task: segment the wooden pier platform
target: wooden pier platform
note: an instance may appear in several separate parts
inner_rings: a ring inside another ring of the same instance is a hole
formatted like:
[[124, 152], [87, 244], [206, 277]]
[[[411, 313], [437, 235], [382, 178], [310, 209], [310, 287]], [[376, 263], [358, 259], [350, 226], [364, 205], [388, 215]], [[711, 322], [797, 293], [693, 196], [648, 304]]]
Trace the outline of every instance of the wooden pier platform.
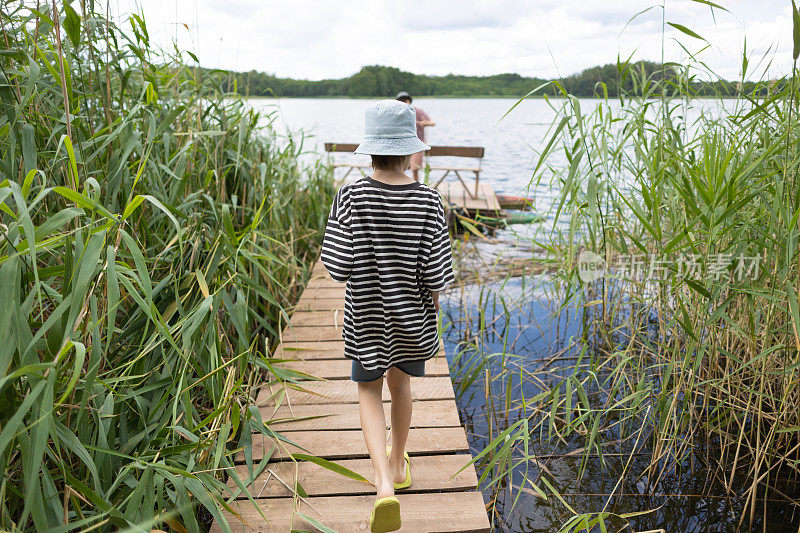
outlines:
[[[226, 513], [226, 517], [235, 532], [288, 532], [292, 530], [318, 531], [304, 516], [340, 533], [369, 531], [369, 517], [375, 498], [374, 486], [348, 478], [312, 463], [292, 461], [288, 454], [299, 452], [316, 455], [344, 466], [372, 480], [373, 472], [360, 427], [357, 403], [357, 385], [350, 380], [350, 361], [344, 358], [341, 334], [345, 286], [332, 280], [319, 260], [291, 318], [291, 325], [284, 330], [275, 357], [297, 359], [284, 366], [326, 379], [302, 383], [308, 392], [291, 389], [262, 390], [259, 395], [260, 412], [263, 420], [275, 420], [268, 426], [296, 444], [283, 443], [279, 446], [255, 433], [252, 438], [253, 462], [257, 463], [267, 453], [271, 453], [270, 463], [249, 488], [265, 517], [242, 495], [232, 506], [237, 515]], [[398, 492], [402, 516], [402, 532], [488, 532], [490, 527], [481, 492], [476, 491], [477, 477], [473, 465], [456, 474], [471, 459], [465, 433], [459, 419], [447, 363], [443, 350], [426, 364], [426, 377], [412, 379], [414, 407], [407, 449], [411, 458], [413, 485], [409, 490]], [[289, 489], [299, 484], [308, 495], [304, 498], [295, 497]], [[275, 393], [286, 395], [276, 410], [269, 399]], [[383, 388], [387, 424], [390, 424], [388, 390]], [[248, 477], [247, 466], [238, 463], [237, 469], [241, 480]], [[236, 462], [244, 464], [244, 455], [240, 452]], [[210, 531], [223, 531], [216, 522]]]
[[504, 213], [498, 200], [491, 184], [485, 183], [479, 183], [477, 186], [477, 195], [472, 189], [476, 185], [469, 183], [470, 190], [469, 191], [461, 181], [443, 181], [435, 187], [442, 197], [445, 206], [453, 205], [453, 207], [462, 209], [473, 215], [479, 211], [483, 214], [489, 216], [497, 216]]

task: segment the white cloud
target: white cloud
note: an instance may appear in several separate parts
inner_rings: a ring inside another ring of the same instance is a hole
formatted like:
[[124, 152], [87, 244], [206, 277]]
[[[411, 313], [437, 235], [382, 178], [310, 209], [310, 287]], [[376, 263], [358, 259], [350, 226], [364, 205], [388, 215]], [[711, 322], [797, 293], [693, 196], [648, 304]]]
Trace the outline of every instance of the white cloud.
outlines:
[[[437, 74], [453, 73], [483, 75], [510, 72], [545, 77], [570, 74], [591, 66], [615, 62], [618, 56], [657, 60], [662, 56], [662, 7], [637, 0], [617, 0], [609, 2], [587, 2], [579, 0], [498, 1], [410, 0], [403, 2], [341, 0], [337, 2], [259, 0], [116, 0], [113, 12], [122, 16], [141, 7], [155, 41], [166, 46], [176, 39], [180, 47], [195, 52], [204, 66], [269, 72], [281, 76], [312, 79], [345, 77], [370, 64], [390, 65], [416, 73]], [[710, 44], [690, 37], [667, 25], [663, 52], [666, 60], [686, 62], [687, 54], [678, 44], [680, 40], [692, 54], [703, 49], [698, 57], [725, 78], [739, 77], [743, 39], [746, 34], [752, 66], [771, 48], [770, 77], [791, 72], [791, 11], [784, 0], [717, 0], [732, 12], [728, 14], [692, 0], [666, 0], [666, 20], [684, 25], [706, 38]], [[630, 21], [638, 12], [653, 7]]]

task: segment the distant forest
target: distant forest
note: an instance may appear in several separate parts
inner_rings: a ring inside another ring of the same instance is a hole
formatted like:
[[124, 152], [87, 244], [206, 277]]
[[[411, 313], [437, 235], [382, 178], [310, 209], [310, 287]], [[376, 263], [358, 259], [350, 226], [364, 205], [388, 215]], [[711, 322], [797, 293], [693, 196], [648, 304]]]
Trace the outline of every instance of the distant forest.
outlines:
[[[683, 66], [672, 64], [661, 65], [649, 60], [633, 63], [610, 64], [586, 69], [579, 73], [558, 79], [550, 80], [511, 73], [488, 76], [469, 76], [450, 74], [443, 76], [432, 76], [409, 73], [393, 67], [377, 66], [365, 66], [357, 73], [345, 78], [314, 81], [283, 78], [257, 71], [237, 72], [214, 70], [207, 71], [219, 77], [226, 90], [252, 96], [305, 97], [392, 97], [402, 89], [416, 96], [499, 96], [520, 97], [549, 81], [553, 82], [536, 94], [558, 95], [565, 92], [582, 97], [617, 97], [622, 87], [624, 94], [641, 94], [649, 88], [634, 80], [648, 79], [659, 80], [663, 74], [673, 81], [672, 86], [699, 96], [708, 95], [733, 95], [737, 93], [738, 83], [723, 80], [710, 82], [687, 77]], [[755, 85], [747, 82], [743, 89], [751, 95]], [[631, 75], [634, 68], [637, 76]]]

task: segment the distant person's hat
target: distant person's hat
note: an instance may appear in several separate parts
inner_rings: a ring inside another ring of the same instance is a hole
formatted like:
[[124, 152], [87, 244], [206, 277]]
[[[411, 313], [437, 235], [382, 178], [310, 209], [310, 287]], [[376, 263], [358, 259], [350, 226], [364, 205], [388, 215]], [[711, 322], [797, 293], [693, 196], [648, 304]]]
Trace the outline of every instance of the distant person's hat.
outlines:
[[414, 101], [409, 93], [405, 91], [401, 91], [396, 95], [395, 99], [398, 100], [405, 98], [406, 98], [410, 101]]
[[356, 149], [354, 153], [372, 155], [409, 155], [430, 149], [430, 147], [418, 138], [416, 130], [416, 113], [414, 109], [406, 104], [396, 100], [380, 100], [366, 108], [365, 115], [365, 132], [363, 141]]

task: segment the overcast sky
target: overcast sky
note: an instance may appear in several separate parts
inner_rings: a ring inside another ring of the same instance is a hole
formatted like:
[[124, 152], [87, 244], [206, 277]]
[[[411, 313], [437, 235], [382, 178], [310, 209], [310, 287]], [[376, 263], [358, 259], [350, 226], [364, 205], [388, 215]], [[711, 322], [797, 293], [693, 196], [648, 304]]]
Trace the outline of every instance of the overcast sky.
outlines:
[[[415, 1], [352, 0], [322, 1], [294, 0], [111, 0], [113, 15], [125, 17], [133, 11], [143, 10], [152, 38], [163, 47], [177, 40], [179, 47], [195, 52], [203, 66], [245, 71], [253, 69], [286, 77], [307, 79], [340, 78], [356, 73], [363, 65], [381, 64], [412, 72], [433, 75], [455, 74], [484, 75], [510, 72], [547, 78], [574, 73], [591, 66], [615, 62], [618, 55], [660, 61], [662, 7], [644, 0], [525, 0], [505, 1], [437, 0]], [[711, 45], [667, 28], [664, 59], [685, 62], [688, 53], [680, 47], [678, 40], [693, 54], [708, 46], [698, 57], [726, 79], [739, 78], [744, 35], [752, 70], [747, 77], [776, 76], [791, 72], [791, 0], [713, 0], [731, 12], [727, 13], [692, 0], [666, 0], [666, 21], [684, 25], [707, 39]], [[633, 16], [650, 6], [654, 7], [630, 21]]]

